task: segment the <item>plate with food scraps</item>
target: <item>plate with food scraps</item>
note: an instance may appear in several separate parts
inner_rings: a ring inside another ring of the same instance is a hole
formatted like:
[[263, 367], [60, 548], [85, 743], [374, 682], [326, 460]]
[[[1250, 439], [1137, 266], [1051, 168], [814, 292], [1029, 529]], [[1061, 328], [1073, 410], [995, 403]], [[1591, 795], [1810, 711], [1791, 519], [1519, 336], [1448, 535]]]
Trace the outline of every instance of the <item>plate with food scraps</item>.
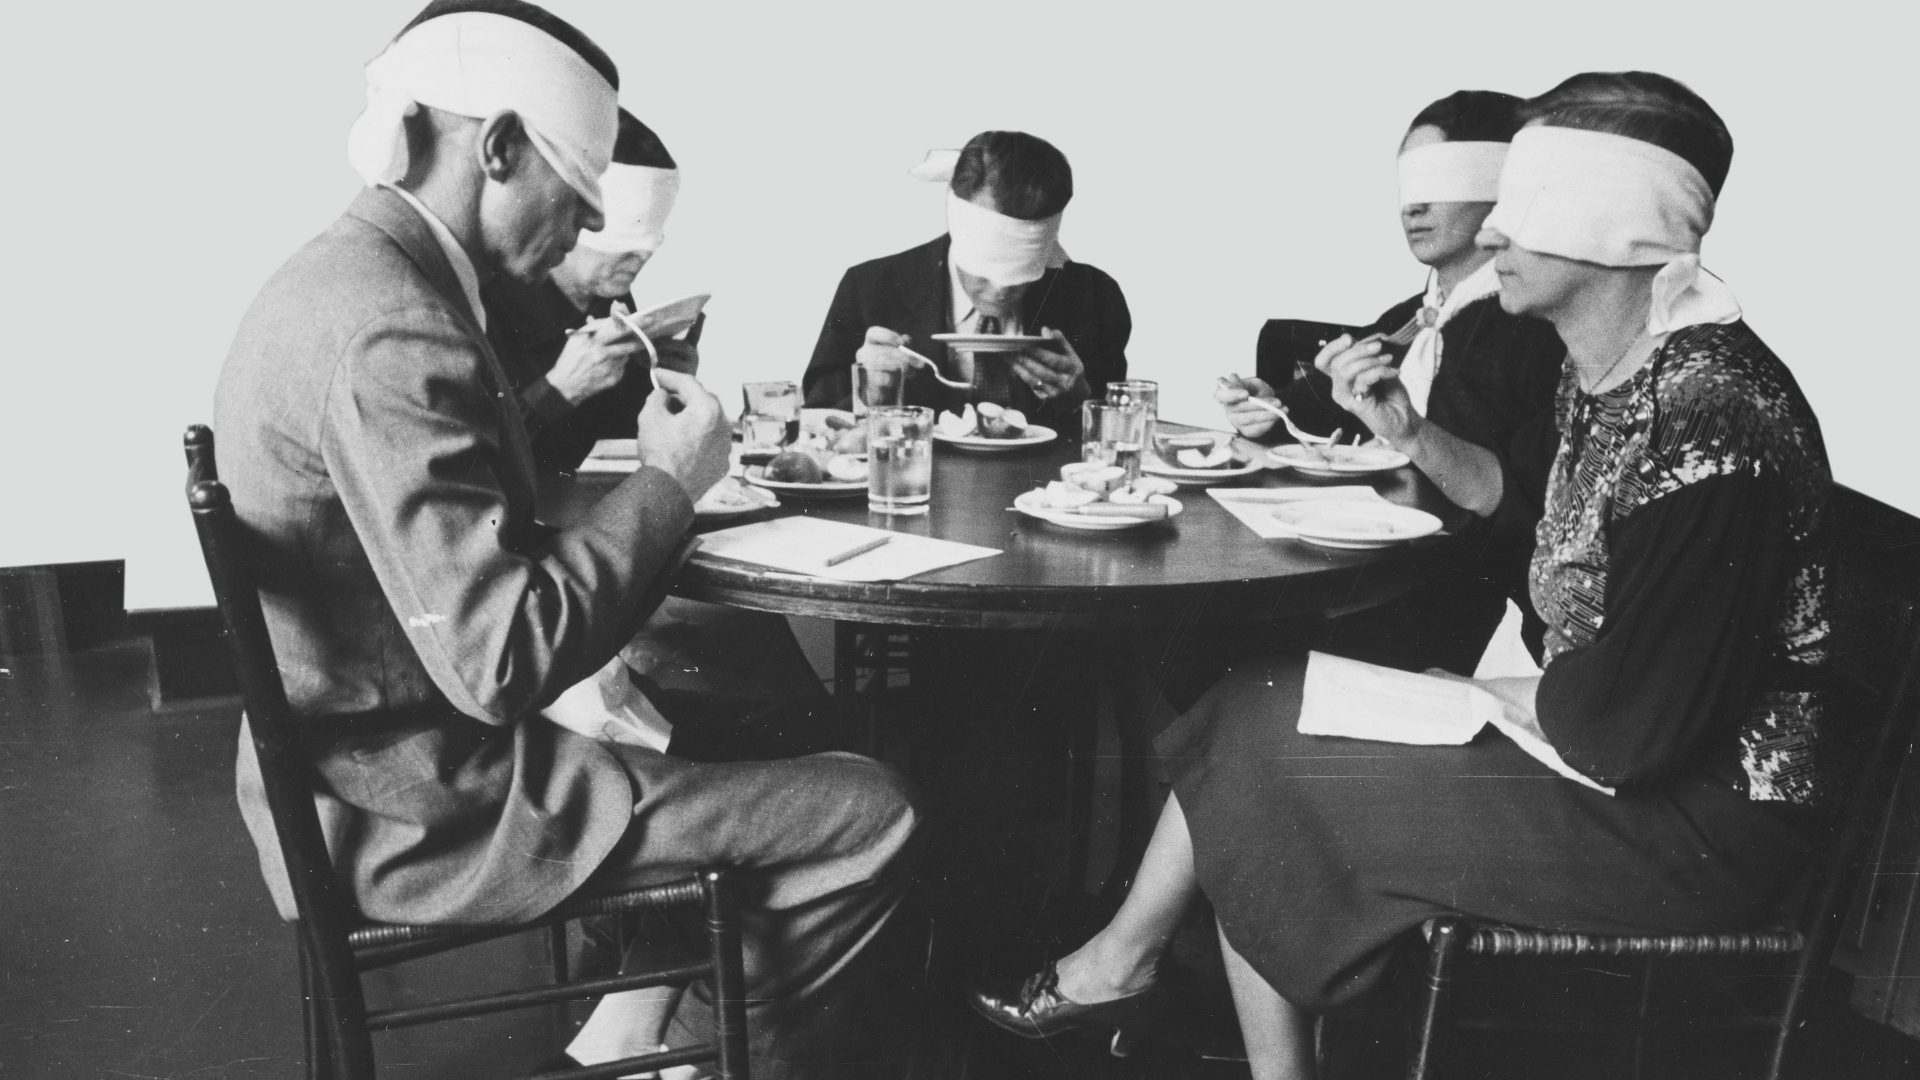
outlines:
[[1024, 347], [1056, 344], [1054, 339], [1048, 336], [1012, 334], [937, 333], [930, 336], [932, 340], [946, 344], [951, 348], [976, 352], [1020, 352]]
[[1435, 515], [1416, 509], [1382, 501], [1360, 500], [1304, 500], [1277, 506], [1271, 516], [1299, 539], [1319, 546], [1350, 550], [1370, 550], [1392, 546], [1435, 534], [1442, 530], [1443, 524]]
[[771, 489], [745, 484], [739, 477], [728, 476], [721, 480], [694, 504], [695, 516], [700, 519], [728, 518], [779, 507], [781, 502]]
[[990, 404], [966, 405], [959, 414], [946, 410], [937, 416], [932, 437], [935, 441], [961, 449], [992, 453], [1009, 451], [1048, 444], [1057, 437], [1057, 431], [1047, 426], [1029, 423], [1019, 411]]
[[[1148, 495], [1141, 503], [1124, 504], [1098, 500], [1076, 508], [1051, 506], [1046, 489], [1035, 489], [1024, 492], [1014, 499], [1014, 509], [1025, 515], [1063, 527], [1093, 531], [1113, 531], [1135, 528], [1173, 519], [1184, 509], [1178, 499], [1163, 494]], [[1164, 516], [1151, 517], [1137, 516], [1147, 506], [1164, 507]]]
[[1155, 438], [1156, 452], [1145, 456], [1142, 463], [1142, 471], [1171, 479], [1185, 486], [1206, 486], [1257, 473], [1268, 467], [1263, 454], [1236, 452], [1234, 435], [1224, 432], [1158, 432]]
[[1289, 444], [1273, 448], [1267, 453], [1272, 463], [1309, 476], [1332, 477], [1369, 474], [1388, 471], [1408, 465], [1411, 460], [1404, 454], [1388, 448], [1375, 446], [1337, 446], [1311, 447], [1298, 444]]
[[767, 465], [752, 465], [744, 470], [743, 477], [747, 483], [776, 492], [800, 497], [833, 498], [848, 497], [868, 492], [868, 482], [864, 475], [858, 480], [841, 480], [827, 477], [823, 471], [819, 480], [806, 481], [769, 477], [767, 473], [774, 463]]

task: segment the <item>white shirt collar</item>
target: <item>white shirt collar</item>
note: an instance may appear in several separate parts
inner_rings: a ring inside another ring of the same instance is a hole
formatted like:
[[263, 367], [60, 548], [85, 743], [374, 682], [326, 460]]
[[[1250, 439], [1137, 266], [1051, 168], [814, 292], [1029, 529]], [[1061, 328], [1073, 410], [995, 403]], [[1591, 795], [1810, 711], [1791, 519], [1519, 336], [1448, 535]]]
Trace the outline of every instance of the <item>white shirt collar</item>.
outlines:
[[1493, 260], [1489, 259], [1457, 284], [1450, 294], [1441, 301], [1437, 271], [1430, 270], [1423, 304], [1438, 311], [1436, 326], [1445, 324], [1453, 315], [1466, 306], [1498, 291], [1499, 283]]
[[409, 204], [424, 220], [453, 270], [465, 296], [475, 320], [482, 330], [486, 330], [486, 319], [477, 272], [471, 259], [448, 226], [414, 195], [402, 188], [388, 184], [379, 185], [394, 192]]

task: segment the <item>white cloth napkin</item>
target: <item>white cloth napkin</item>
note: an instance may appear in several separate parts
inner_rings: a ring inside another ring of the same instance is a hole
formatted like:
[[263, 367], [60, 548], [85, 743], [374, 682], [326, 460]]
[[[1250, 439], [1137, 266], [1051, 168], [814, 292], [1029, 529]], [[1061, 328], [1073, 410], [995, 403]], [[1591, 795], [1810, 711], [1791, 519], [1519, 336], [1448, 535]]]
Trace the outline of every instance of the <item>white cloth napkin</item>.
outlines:
[[631, 681], [624, 660], [616, 657], [595, 674], [571, 687], [545, 709], [542, 714], [553, 722], [587, 738], [602, 742], [641, 746], [664, 752], [671, 739], [672, 725]]
[[1530, 756], [1562, 776], [1610, 796], [1615, 790], [1588, 778], [1566, 763], [1546, 738], [1535, 717], [1504, 702], [1472, 682], [1458, 677], [1408, 672], [1311, 651], [1306, 673], [1298, 729], [1301, 733], [1420, 745], [1461, 745], [1471, 740], [1483, 727], [1492, 724]]

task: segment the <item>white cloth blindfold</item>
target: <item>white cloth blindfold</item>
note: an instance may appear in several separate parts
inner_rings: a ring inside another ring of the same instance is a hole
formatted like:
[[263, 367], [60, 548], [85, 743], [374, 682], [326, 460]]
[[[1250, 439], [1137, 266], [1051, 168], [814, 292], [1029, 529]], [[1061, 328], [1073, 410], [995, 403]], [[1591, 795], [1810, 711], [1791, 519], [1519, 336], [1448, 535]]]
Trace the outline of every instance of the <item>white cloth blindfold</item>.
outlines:
[[1498, 202], [1483, 224], [1526, 250], [1613, 267], [1662, 266], [1654, 281], [1648, 331], [1657, 334], [1702, 322], [1728, 323], [1740, 318], [1740, 308], [1726, 284], [1701, 268], [1698, 252], [1714, 213], [1714, 196], [1706, 180], [1694, 166], [1670, 151], [1647, 142], [1611, 133], [1542, 125], [1525, 128], [1514, 138], [1500, 181]]
[[596, 210], [603, 210], [599, 177], [608, 167], [617, 130], [617, 101], [615, 88], [570, 46], [520, 20], [485, 12], [460, 12], [432, 18], [406, 32], [366, 66], [367, 104], [349, 132], [348, 159], [368, 185], [398, 182], [410, 165], [403, 122], [423, 105], [465, 117], [484, 118], [509, 109], [519, 116], [532, 144], [555, 172]]
[[1410, 150], [1398, 156], [1400, 205], [1455, 202], [1494, 202], [1498, 197], [1500, 176], [1510, 145], [1504, 142], [1465, 141], [1430, 144]]
[[680, 170], [614, 163], [600, 178], [604, 207], [605, 227], [597, 232], [581, 231], [578, 242], [582, 246], [608, 253], [644, 252], [652, 253], [663, 243], [665, 223], [675, 203], [681, 184]]
[[1009, 217], [960, 198], [949, 188], [946, 201], [948, 230], [951, 237], [950, 259], [957, 268], [1001, 286], [1015, 285], [1040, 279], [1048, 268], [1064, 265], [1067, 259], [1057, 240], [1062, 214], [1031, 221]]

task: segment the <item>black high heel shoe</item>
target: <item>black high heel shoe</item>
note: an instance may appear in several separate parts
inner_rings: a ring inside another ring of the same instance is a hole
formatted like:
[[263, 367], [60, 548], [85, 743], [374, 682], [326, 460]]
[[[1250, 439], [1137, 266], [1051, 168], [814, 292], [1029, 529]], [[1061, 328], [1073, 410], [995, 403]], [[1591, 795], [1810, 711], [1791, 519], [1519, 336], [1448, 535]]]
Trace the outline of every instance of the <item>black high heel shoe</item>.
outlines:
[[1127, 997], [1091, 1004], [1080, 1004], [1065, 997], [1058, 991], [1058, 977], [1053, 960], [1018, 986], [1007, 980], [991, 980], [969, 991], [968, 1002], [976, 1012], [1002, 1029], [1029, 1039], [1041, 1039], [1069, 1030], [1112, 1028], [1109, 1052], [1116, 1057], [1128, 1057], [1140, 1037], [1161, 1017], [1166, 1004], [1159, 981]]

